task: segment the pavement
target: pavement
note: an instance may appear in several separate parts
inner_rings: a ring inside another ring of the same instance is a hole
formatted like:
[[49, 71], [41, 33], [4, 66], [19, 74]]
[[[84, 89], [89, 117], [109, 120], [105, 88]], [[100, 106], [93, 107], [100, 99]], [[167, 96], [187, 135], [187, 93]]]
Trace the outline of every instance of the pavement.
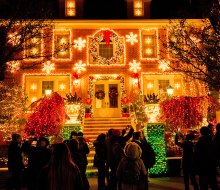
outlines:
[[[153, 177], [149, 178], [149, 190], [184, 190], [184, 188], [183, 177], [160, 177], [152, 178]], [[90, 185], [90, 190], [97, 190], [97, 176], [91, 176], [93, 177], [88, 177], [88, 178]], [[0, 190], [7, 190], [1, 186], [0, 185]], [[219, 190], [220, 188], [220, 178], [218, 178], [219, 186]], [[190, 189], [192, 190], [193, 188], [190, 184]], [[28, 190], [25, 188], [21, 189], [24, 190]], [[0, 180], [1, 182], [1, 178]]]
[[[183, 177], [163, 177], [161, 178], [149, 178], [149, 190], [182, 190], [186, 189], [184, 187]], [[90, 190], [97, 190], [97, 177], [91, 177], [90, 179], [89, 177], [90, 187], [91, 187]], [[192, 190], [193, 188], [194, 187], [190, 185], [190, 189]], [[219, 181], [219, 190], [220, 188], [220, 179]]]

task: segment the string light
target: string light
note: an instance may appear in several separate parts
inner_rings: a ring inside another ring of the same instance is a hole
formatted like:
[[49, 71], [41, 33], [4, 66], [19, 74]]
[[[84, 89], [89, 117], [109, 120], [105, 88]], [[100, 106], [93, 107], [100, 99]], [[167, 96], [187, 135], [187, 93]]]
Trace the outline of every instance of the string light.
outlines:
[[14, 73], [14, 72], [19, 70], [20, 68], [20, 62], [16, 61], [9, 61], [11, 62], [7, 62], [8, 70], [9, 71], [12, 73]]

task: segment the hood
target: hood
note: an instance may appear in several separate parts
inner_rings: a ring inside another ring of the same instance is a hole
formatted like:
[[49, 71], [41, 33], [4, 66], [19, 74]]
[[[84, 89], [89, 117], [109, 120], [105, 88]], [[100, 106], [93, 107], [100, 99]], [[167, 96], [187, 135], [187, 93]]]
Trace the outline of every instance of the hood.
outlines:
[[124, 151], [125, 154], [128, 158], [133, 159], [139, 159], [141, 157], [142, 151], [140, 147], [137, 143], [133, 142], [130, 142], [125, 146]]

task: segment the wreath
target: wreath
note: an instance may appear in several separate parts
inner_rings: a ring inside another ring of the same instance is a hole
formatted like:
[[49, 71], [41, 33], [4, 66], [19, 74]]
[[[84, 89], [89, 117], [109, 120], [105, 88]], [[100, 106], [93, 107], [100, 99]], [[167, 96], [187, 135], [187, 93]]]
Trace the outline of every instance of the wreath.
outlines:
[[90, 45], [89, 51], [92, 57], [94, 62], [98, 62], [99, 64], [106, 65], [115, 64], [119, 63], [120, 59], [123, 54], [124, 50], [124, 48], [123, 44], [120, 39], [116, 34], [112, 33], [111, 34], [111, 41], [115, 42], [116, 46], [116, 50], [111, 58], [107, 58], [103, 57], [98, 54], [98, 47], [99, 43], [103, 41], [104, 40], [103, 37], [104, 36], [103, 33], [101, 33], [96, 36], [97, 37], [92, 38]]
[[118, 92], [116, 88], [112, 88], [111, 90], [110, 88], [109, 96], [110, 98], [114, 98], [118, 96]]
[[95, 97], [100, 100], [104, 99], [105, 95], [105, 92], [102, 90], [97, 90], [95, 93]]

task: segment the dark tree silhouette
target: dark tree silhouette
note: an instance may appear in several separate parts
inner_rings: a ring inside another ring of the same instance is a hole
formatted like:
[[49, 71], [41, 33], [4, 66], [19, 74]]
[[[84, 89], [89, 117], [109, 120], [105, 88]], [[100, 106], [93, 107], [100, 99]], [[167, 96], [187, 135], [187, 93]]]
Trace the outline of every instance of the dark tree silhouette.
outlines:
[[182, 72], [191, 77], [207, 83], [211, 90], [220, 90], [220, 57], [219, 59], [220, 51], [220, 41], [219, 28], [220, 16], [218, 7], [214, 6], [213, 7], [210, 12], [209, 19], [203, 19], [201, 23], [197, 22], [193, 23], [183, 19], [176, 21], [170, 21], [168, 39], [168, 43], [163, 41], [163, 45], [167, 51], [168, 50], [172, 58], [169, 65], [173, 70], [178, 72]]

